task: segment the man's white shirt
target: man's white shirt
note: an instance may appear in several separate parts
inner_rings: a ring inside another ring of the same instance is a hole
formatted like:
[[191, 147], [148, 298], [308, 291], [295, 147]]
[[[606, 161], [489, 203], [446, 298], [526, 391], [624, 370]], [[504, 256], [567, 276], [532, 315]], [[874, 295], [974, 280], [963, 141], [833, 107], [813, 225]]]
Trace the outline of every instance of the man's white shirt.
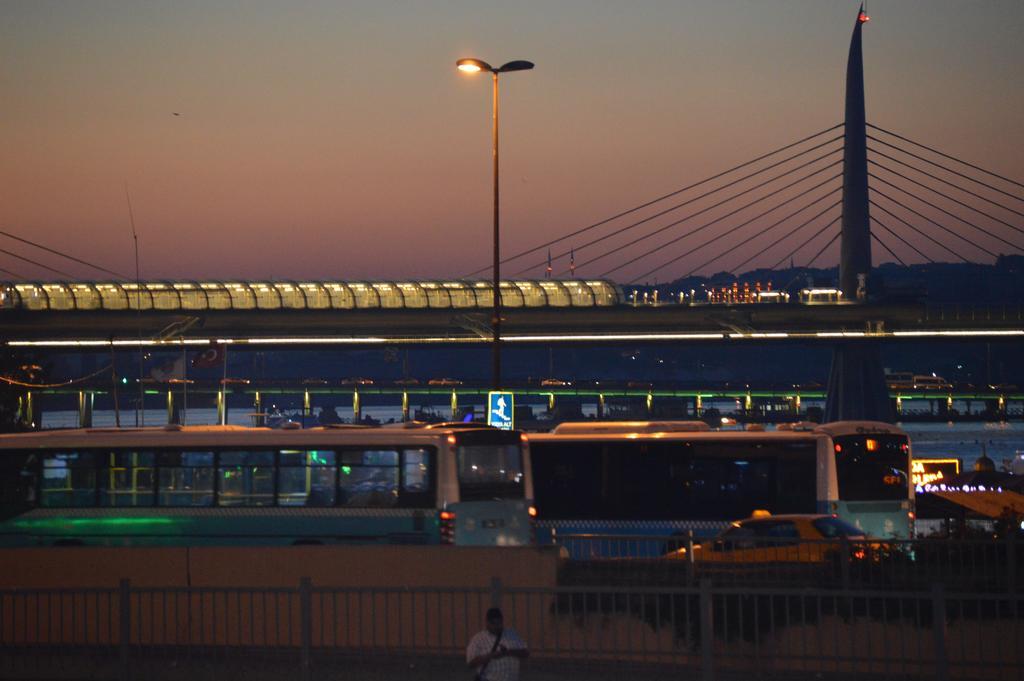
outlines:
[[[507, 655], [503, 657], [491, 660], [484, 671], [484, 678], [488, 681], [518, 681], [519, 677], [520, 661], [518, 657]], [[467, 663], [478, 656], [489, 654], [494, 646], [496, 636], [486, 630], [482, 630], [471, 639], [467, 647], [466, 654]], [[506, 627], [503, 632], [499, 646], [504, 646], [507, 650], [525, 649], [526, 645], [514, 630]]]

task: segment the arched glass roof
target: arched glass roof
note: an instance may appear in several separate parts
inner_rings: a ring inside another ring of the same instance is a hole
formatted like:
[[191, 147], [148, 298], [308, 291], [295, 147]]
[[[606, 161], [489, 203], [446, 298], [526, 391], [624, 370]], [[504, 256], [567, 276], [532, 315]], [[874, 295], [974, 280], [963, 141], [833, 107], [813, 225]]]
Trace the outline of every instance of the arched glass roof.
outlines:
[[[253, 282], [232, 281], [220, 282], [111, 282], [0, 282], [0, 309], [38, 311], [156, 310], [163, 311], [244, 310], [319, 310], [451, 308], [490, 308], [493, 304], [491, 281], [452, 281], [388, 282], [297, 281]], [[510, 308], [573, 307], [599, 307], [619, 305], [624, 299], [618, 286], [604, 280], [552, 280], [520, 281], [501, 281], [501, 303]]]

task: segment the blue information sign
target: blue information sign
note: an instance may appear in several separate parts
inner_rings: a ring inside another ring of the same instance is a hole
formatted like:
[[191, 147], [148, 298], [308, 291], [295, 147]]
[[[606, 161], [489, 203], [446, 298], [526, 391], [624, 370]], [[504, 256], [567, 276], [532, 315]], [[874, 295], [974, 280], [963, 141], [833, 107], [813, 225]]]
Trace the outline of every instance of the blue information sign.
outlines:
[[513, 405], [514, 401], [513, 394], [508, 392], [488, 392], [488, 416], [487, 421], [488, 425], [507, 430], [511, 430], [514, 428], [513, 417]]

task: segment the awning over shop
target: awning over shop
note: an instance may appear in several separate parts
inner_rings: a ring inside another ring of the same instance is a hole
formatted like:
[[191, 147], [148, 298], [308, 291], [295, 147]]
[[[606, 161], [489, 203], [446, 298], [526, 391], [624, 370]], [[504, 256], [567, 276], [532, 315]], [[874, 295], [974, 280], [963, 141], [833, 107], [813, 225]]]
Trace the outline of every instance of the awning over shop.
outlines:
[[969, 491], [955, 490], [928, 490], [929, 493], [957, 504], [977, 513], [992, 518], [998, 518], [1004, 515], [1008, 508], [1015, 516], [1024, 516], [1024, 495], [1008, 490], [973, 490]]

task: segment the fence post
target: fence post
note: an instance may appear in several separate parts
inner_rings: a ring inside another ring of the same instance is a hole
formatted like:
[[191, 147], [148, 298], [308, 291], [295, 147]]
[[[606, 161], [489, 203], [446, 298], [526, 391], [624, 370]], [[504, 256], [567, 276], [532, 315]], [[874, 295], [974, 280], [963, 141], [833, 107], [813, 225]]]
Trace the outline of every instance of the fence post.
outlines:
[[692, 529], [687, 532], [686, 550], [687, 570], [687, 584], [691, 586], [694, 582], [695, 576], [694, 533]]
[[839, 558], [841, 581], [842, 589], [847, 590], [851, 589], [850, 567], [851, 547], [849, 538], [844, 535], [840, 539], [840, 551]]
[[119, 669], [119, 681], [129, 681], [131, 676], [130, 671], [131, 601], [131, 583], [129, 579], [121, 579], [119, 583]]
[[1015, 594], [1017, 590], [1016, 579], [1016, 554], [1017, 550], [1016, 543], [1016, 535], [1019, 528], [1011, 526], [1008, 530], [1007, 549], [1007, 591], [1011, 594]]
[[714, 681], [713, 656], [713, 642], [714, 638], [713, 625], [713, 605], [711, 585], [711, 579], [701, 579], [699, 590], [699, 615], [701, 646], [701, 681]]
[[501, 608], [503, 589], [503, 584], [501, 578], [497, 577], [491, 577], [491, 593], [490, 595], [491, 607], [497, 608]]
[[300, 587], [299, 592], [300, 602], [301, 651], [300, 655], [301, 681], [310, 681], [311, 677], [312, 612], [312, 587], [311, 578], [303, 577], [300, 581]]
[[946, 646], [946, 605], [944, 588], [941, 583], [935, 582], [932, 589], [932, 606], [934, 649], [933, 657], [935, 661], [936, 681], [948, 681], [949, 676], [948, 661]]

